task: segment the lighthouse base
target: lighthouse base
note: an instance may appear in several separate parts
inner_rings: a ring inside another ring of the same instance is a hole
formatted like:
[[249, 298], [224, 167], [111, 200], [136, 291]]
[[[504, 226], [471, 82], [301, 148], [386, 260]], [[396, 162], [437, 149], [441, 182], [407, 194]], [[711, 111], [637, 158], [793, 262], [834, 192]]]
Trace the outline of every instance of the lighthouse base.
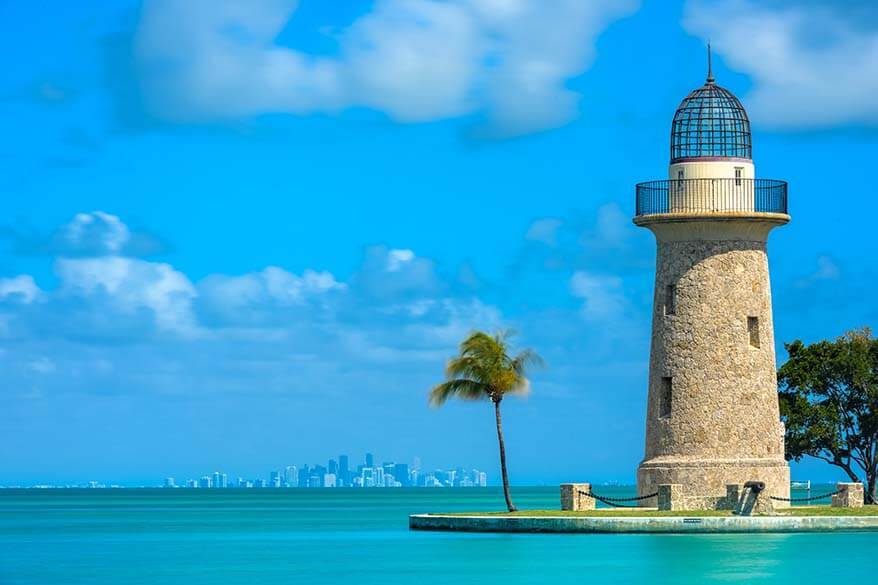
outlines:
[[[783, 498], [790, 498], [790, 472], [788, 464], [782, 459], [773, 458], [757, 459], [703, 459], [668, 457], [658, 457], [642, 462], [638, 469], [637, 476], [638, 497], [656, 493], [660, 484], [676, 484], [682, 486], [682, 493], [691, 504], [690, 509], [713, 509], [723, 507], [728, 485], [740, 485], [750, 481], [765, 481], [767, 495]], [[657, 506], [657, 497], [640, 501], [642, 506], [653, 507]], [[781, 508], [788, 507], [789, 502], [775, 501], [775, 507]]]

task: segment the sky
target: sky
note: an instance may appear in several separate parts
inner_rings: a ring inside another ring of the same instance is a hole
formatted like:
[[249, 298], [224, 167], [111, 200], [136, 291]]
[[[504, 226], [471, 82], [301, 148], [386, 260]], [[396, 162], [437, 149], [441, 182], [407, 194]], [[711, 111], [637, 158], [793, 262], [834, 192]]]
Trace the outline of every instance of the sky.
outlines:
[[[0, 122], [0, 381], [0, 483], [103, 481], [157, 484], [164, 476], [195, 477], [220, 469], [234, 476], [265, 477], [271, 469], [349, 454], [355, 463], [369, 450], [381, 461], [409, 462], [418, 455], [426, 467], [472, 466], [499, 475], [493, 414], [488, 404], [456, 403], [429, 409], [426, 396], [461, 339], [473, 329], [515, 329], [517, 344], [539, 351], [548, 367], [533, 374], [531, 396], [503, 402], [511, 480], [519, 484], [588, 481], [632, 481], [642, 454], [655, 250], [652, 235], [632, 224], [635, 183], [667, 176], [669, 123], [682, 97], [705, 81], [705, 43], [712, 40], [716, 81], [740, 97], [751, 116], [757, 175], [789, 181], [792, 223], [773, 233], [769, 244], [778, 362], [785, 360], [783, 342], [833, 338], [852, 328], [878, 325], [874, 162], [878, 149], [878, 11], [873, 1], [633, 0], [590, 2], [570, 0], [162, 0], [83, 2], [0, 2]], [[823, 463], [793, 467], [793, 479], [834, 479], [839, 476]]]

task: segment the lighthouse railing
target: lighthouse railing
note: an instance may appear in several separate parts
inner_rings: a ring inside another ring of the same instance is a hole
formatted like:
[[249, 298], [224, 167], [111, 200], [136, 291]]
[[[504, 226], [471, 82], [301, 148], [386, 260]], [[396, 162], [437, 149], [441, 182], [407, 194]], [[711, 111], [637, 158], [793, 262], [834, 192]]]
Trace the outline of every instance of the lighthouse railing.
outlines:
[[785, 181], [770, 179], [720, 178], [697, 178], [695, 179], [661, 180], [641, 183], [636, 186], [636, 215], [679, 214], [687, 215], [696, 214], [729, 213], [765, 213], [788, 214], [787, 193], [787, 185]]

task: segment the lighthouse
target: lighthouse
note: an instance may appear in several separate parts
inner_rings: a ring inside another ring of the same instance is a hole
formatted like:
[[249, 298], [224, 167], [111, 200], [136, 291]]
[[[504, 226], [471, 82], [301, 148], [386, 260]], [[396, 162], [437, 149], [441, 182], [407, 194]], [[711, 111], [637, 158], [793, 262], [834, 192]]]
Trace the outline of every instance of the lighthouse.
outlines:
[[[761, 480], [770, 496], [789, 497], [789, 468], [784, 457], [784, 429], [779, 414], [767, 243], [770, 231], [789, 222], [786, 181], [756, 178], [749, 119], [739, 99], [718, 84], [713, 76], [708, 46], [708, 72], [706, 82], [683, 99], [674, 116], [670, 136], [670, 161], [667, 179], [637, 184], [635, 225], [649, 229], [655, 235], [657, 250], [647, 404], [645, 453], [637, 474], [639, 496], [654, 494], [660, 484], [679, 484], [684, 494], [711, 507], [710, 502], [725, 494], [727, 485]], [[655, 506], [655, 497], [643, 502]]]

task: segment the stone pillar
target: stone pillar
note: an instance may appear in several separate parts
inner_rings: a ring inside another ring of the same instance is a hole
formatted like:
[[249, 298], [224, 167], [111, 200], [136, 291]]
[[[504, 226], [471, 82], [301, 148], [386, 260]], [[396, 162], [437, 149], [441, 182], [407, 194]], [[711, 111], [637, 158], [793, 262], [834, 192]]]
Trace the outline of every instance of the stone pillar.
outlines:
[[568, 511], [592, 510], [596, 508], [596, 503], [594, 499], [583, 494], [591, 493], [591, 483], [566, 483], [560, 485], [561, 511]]
[[841, 492], [832, 496], [831, 507], [852, 508], [856, 508], [863, 507], [864, 503], [864, 487], [862, 483], [849, 483], [839, 482], [836, 489]]
[[685, 509], [683, 491], [683, 486], [680, 484], [662, 484], [658, 486], [658, 509], [661, 511], [672, 511]]

